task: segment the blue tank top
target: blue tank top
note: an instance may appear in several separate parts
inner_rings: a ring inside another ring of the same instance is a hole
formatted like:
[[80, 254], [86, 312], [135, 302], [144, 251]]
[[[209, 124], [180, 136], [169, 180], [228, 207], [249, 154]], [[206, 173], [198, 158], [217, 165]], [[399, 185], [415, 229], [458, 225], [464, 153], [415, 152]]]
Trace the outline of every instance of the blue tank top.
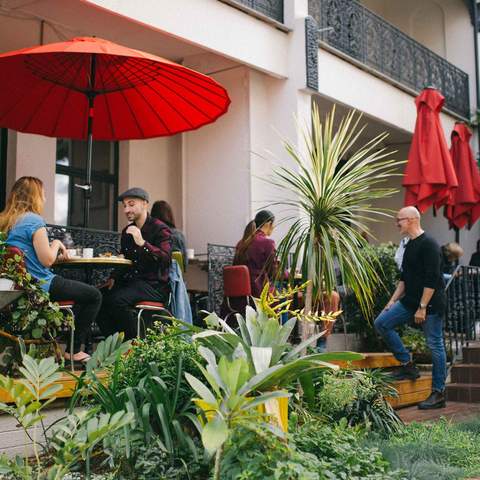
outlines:
[[33, 213], [27, 213], [18, 219], [16, 223], [10, 231], [7, 238], [7, 245], [16, 247], [23, 251], [25, 258], [25, 264], [28, 272], [35, 278], [42, 281], [41, 288], [46, 291], [49, 291], [51, 282], [54, 276], [53, 272], [48, 268], [42, 265], [38, 258], [33, 245], [33, 234], [39, 229], [46, 226], [45, 222], [40, 215]]

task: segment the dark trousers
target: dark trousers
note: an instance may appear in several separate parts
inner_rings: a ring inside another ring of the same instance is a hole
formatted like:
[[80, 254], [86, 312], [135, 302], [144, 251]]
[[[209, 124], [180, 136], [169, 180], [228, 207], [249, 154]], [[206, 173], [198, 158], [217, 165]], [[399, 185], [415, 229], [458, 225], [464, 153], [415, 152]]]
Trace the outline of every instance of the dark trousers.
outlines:
[[[98, 289], [90, 285], [77, 281], [64, 278], [56, 274], [51, 283], [49, 291], [50, 297], [52, 301], [60, 301], [71, 300], [75, 302], [74, 312], [75, 316], [74, 353], [78, 353], [81, 349], [81, 345], [85, 342], [85, 338], [90, 328], [91, 324], [96, 318], [101, 306], [102, 300], [102, 295]], [[69, 342], [67, 342], [67, 351], [70, 350]]]
[[162, 285], [151, 283], [141, 279], [134, 279], [124, 283], [115, 284], [111, 291], [106, 288], [102, 289], [103, 300], [102, 307], [97, 319], [97, 322], [103, 335], [108, 336], [114, 333], [123, 331], [126, 339], [136, 338], [137, 330], [136, 316], [132, 309], [138, 302], [145, 301], [155, 301], [165, 303], [168, 298], [168, 293], [162, 290]]

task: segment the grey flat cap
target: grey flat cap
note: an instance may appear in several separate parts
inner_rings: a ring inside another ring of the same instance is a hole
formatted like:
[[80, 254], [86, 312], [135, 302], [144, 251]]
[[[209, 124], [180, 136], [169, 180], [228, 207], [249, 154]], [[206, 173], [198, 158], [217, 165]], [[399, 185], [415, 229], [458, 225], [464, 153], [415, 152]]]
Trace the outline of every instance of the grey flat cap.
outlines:
[[124, 192], [120, 195], [118, 197], [118, 201], [122, 201], [126, 198], [139, 198], [148, 202], [149, 202], [149, 194], [144, 189], [137, 187], [133, 187]]

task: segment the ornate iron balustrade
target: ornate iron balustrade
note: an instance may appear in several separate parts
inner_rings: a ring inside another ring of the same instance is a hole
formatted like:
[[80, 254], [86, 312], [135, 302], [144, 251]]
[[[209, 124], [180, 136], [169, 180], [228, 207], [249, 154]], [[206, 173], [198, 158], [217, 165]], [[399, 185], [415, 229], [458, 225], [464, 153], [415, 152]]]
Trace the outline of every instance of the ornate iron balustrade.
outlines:
[[476, 323], [480, 321], [480, 268], [469, 266], [458, 266], [446, 287], [447, 301], [446, 321], [445, 328], [447, 334], [448, 344], [452, 352], [456, 355], [460, 352], [461, 347], [468, 346], [470, 342], [476, 340]]
[[[70, 234], [76, 248], [81, 247], [94, 248], [94, 254], [97, 255], [108, 252], [114, 253], [119, 253], [120, 249], [120, 233], [118, 232], [99, 230], [57, 225], [47, 225], [47, 230], [50, 241], [57, 239], [63, 241], [67, 233]], [[88, 272], [84, 269], [71, 269], [67, 267], [56, 267], [56, 271], [64, 277], [81, 281], [89, 281], [86, 283], [91, 283], [97, 285], [103, 283], [109, 275], [112, 269], [99, 267], [97, 268], [90, 268]]]
[[235, 247], [222, 245], [208, 244], [207, 248], [208, 258], [208, 305], [209, 311], [214, 311], [218, 314], [220, 314], [220, 310], [223, 300], [223, 269], [225, 266], [232, 265], [235, 253]]
[[427, 86], [432, 86], [440, 90], [445, 97], [445, 107], [464, 118], [470, 119], [469, 78], [467, 74], [404, 33], [354, 0], [309, 0], [309, 13], [317, 22], [319, 29], [319, 43], [333, 48], [413, 91], [418, 92]]
[[252, 9], [278, 22], [283, 23], [284, 21], [284, 9], [283, 0], [233, 0], [234, 2], [242, 5]]

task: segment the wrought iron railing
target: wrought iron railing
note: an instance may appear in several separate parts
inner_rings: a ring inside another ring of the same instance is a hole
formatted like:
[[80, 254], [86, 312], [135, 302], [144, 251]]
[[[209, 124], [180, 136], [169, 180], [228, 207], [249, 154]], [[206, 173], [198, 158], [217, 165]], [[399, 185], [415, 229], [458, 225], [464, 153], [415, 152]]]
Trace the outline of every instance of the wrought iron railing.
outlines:
[[283, 0], [233, 0], [234, 2], [250, 8], [268, 17], [281, 23], [285, 22], [284, 21], [284, 7]]
[[208, 256], [208, 307], [210, 311], [214, 311], [219, 315], [224, 296], [223, 287], [223, 269], [225, 266], [232, 265], [235, 253], [235, 247], [222, 245], [208, 244], [207, 248]]
[[420, 91], [427, 86], [432, 86], [440, 90], [445, 97], [445, 107], [467, 120], [470, 116], [469, 81], [468, 74], [464, 72], [410, 37], [388, 22], [354, 0], [309, 0], [309, 13], [319, 25], [319, 41], [321, 45], [327, 45], [396, 82], [416, 92]]
[[447, 284], [446, 290], [447, 298], [447, 306], [445, 328], [447, 339], [447, 346], [456, 357], [463, 346], [468, 346], [470, 342], [476, 340], [476, 326], [480, 319], [480, 267], [464, 266], [458, 266], [455, 271], [452, 277]]

